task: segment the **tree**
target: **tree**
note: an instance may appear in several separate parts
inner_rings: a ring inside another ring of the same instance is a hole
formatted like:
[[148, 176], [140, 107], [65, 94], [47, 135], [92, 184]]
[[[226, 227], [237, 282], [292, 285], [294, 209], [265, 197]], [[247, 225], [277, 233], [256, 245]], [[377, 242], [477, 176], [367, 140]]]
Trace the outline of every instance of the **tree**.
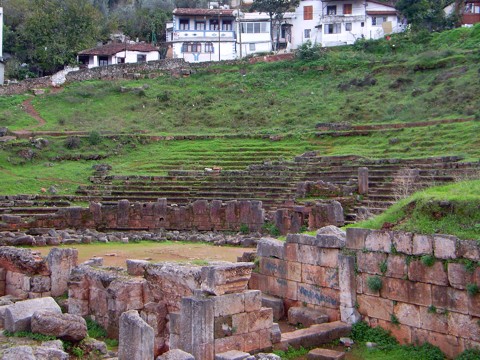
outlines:
[[445, 14], [443, 9], [446, 5], [445, 0], [399, 0], [396, 5], [396, 7], [412, 26], [416, 30], [425, 29], [430, 31], [435, 30], [443, 30], [447, 25]]
[[[270, 18], [270, 32], [272, 45], [272, 49], [274, 52], [277, 48], [280, 30], [281, 23], [284, 15], [288, 10], [296, 8], [299, 4], [301, 0], [255, 0], [251, 8], [253, 11], [264, 12], [268, 14]], [[274, 37], [273, 29], [276, 29], [277, 35], [276, 42], [274, 41]]]

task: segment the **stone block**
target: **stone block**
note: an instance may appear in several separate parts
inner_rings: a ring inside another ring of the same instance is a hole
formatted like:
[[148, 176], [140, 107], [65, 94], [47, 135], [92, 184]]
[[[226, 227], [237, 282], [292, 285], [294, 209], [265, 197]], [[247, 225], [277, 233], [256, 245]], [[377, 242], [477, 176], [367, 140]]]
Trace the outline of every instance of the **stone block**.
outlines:
[[448, 277], [447, 272], [444, 267], [442, 261], [436, 261], [432, 266], [428, 266], [424, 265], [420, 260], [410, 262], [408, 269], [408, 278], [413, 281], [417, 281], [439, 285], [448, 285]]
[[458, 263], [448, 263], [448, 270], [447, 268], [448, 276], [448, 280], [450, 285], [454, 288], [464, 290], [468, 283], [472, 283], [473, 279], [473, 274], [469, 273], [466, 269], [464, 264]]
[[24, 331], [31, 331], [31, 317], [36, 311], [43, 310], [50, 310], [55, 312], [61, 314], [61, 309], [54, 299], [50, 297], [35, 299], [21, 301], [7, 307], [5, 311], [5, 329], [11, 332]]
[[157, 357], [156, 360], [195, 360], [195, 358], [190, 354], [179, 349], [173, 349]]
[[39, 293], [46, 292], [50, 291], [51, 287], [51, 281], [49, 276], [44, 276], [38, 275], [40, 276], [34, 276], [30, 278], [30, 291]]
[[221, 316], [219, 317], [215, 317], [214, 322], [214, 337], [215, 339], [233, 335], [233, 331], [232, 316]]
[[415, 255], [426, 255], [433, 254], [433, 238], [430, 236], [426, 235], [414, 234], [413, 237], [413, 243], [412, 254]]
[[78, 253], [77, 249], [69, 248], [53, 248], [50, 252], [46, 259], [51, 273], [51, 292], [52, 296], [60, 296], [64, 294], [68, 291], [68, 282], [71, 270], [78, 265]]
[[302, 275], [301, 282], [309, 284], [314, 284], [322, 287], [326, 287], [338, 289], [339, 285], [338, 270], [335, 268], [323, 267], [314, 265], [302, 264]]
[[457, 257], [477, 261], [480, 257], [480, 247], [477, 241], [475, 240], [458, 240], [457, 245]]
[[234, 335], [232, 336], [214, 340], [214, 346], [215, 354], [223, 353], [232, 350], [244, 351], [245, 346], [244, 342], [244, 338], [243, 335]]
[[0, 281], [5, 281], [6, 279], [7, 270], [3, 268], [0, 268]]
[[393, 244], [397, 252], [402, 253], [407, 255], [411, 255], [413, 252], [413, 234], [408, 232], [398, 231], [397, 231], [393, 233]]
[[379, 230], [375, 230], [370, 232], [366, 237], [365, 242], [365, 249], [372, 251], [377, 251], [386, 253], [390, 253], [392, 246], [392, 233], [388, 231]]
[[389, 277], [398, 278], [404, 278], [407, 274], [407, 270], [406, 260], [405, 256], [397, 255], [389, 255], [387, 261], [387, 271], [385, 272], [385, 276]]
[[335, 226], [329, 225], [318, 230], [316, 236], [316, 246], [324, 248], [334, 248], [341, 249], [345, 247], [346, 239], [346, 233], [342, 230]]
[[360, 321], [361, 321], [361, 316], [357, 309], [354, 307], [348, 307], [341, 305], [340, 308], [340, 320], [345, 323], [351, 325]]
[[214, 317], [222, 316], [226, 316], [245, 312], [245, 298], [243, 293], [241, 294], [233, 293], [235, 294], [228, 294], [220, 296], [213, 297], [212, 299], [214, 303]]
[[295, 281], [301, 281], [301, 264], [297, 262], [292, 262], [278, 259], [270, 258], [266, 258], [262, 257], [260, 260], [260, 273], [269, 276]]
[[346, 233], [346, 248], [349, 249], [357, 250], [361, 250], [365, 248], [365, 242], [366, 238], [370, 232], [370, 230], [368, 229], [354, 228], [347, 228]]
[[358, 170], [358, 193], [362, 195], [368, 194], [369, 188], [369, 171], [368, 167], [359, 167]]
[[244, 292], [245, 304], [245, 311], [248, 312], [259, 310], [262, 306], [262, 292], [259, 290], [248, 290]]
[[478, 319], [471, 317], [471, 316], [454, 312], [450, 312], [448, 315], [448, 326], [449, 334], [451, 335], [476, 341], [480, 341], [480, 328], [478, 325]]
[[291, 346], [295, 348], [302, 346], [306, 348], [309, 347], [313, 347], [328, 343], [342, 336], [347, 336], [351, 330], [351, 326], [341, 322], [337, 321], [311, 326], [310, 328], [302, 329], [282, 334], [282, 340], [279, 346], [285, 347]]
[[201, 271], [202, 282], [201, 287], [202, 290], [215, 295], [219, 295], [242, 292], [246, 290], [248, 282], [250, 279], [254, 263], [225, 263], [227, 262], [209, 266], [203, 267]]
[[288, 234], [286, 240], [286, 244], [293, 243], [305, 245], [316, 246], [316, 237], [314, 236], [303, 234]]
[[393, 302], [390, 300], [368, 295], [357, 295], [357, 300], [359, 305], [359, 309], [360, 314], [373, 318], [385, 320], [389, 322], [391, 318], [391, 314], [393, 314]]
[[307, 355], [307, 360], [341, 360], [345, 359], [345, 352], [342, 352], [329, 349], [318, 348], [311, 350]]
[[231, 350], [226, 352], [220, 353], [215, 355], [215, 360], [251, 360], [256, 358], [252, 356], [248, 353], [241, 351], [235, 350]]
[[444, 286], [438, 286], [432, 285], [432, 304], [438, 308], [461, 313], [468, 314], [468, 300], [467, 295], [465, 291], [457, 290], [453, 288]]
[[356, 303], [356, 294], [355, 269], [355, 258], [352, 256], [342, 255], [342, 254], [338, 256], [339, 270], [340, 297], [340, 304], [345, 307], [354, 307]]
[[132, 276], [144, 276], [146, 266], [148, 266], [149, 262], [144, 260], [140, 260], [128, 259], [126, 261], [127, 269], [127, 273]]
[[274, 321], [277, 321], [284, 318], [285, 314], [284, 301], [280, 298], [264, 294], [262, 294], [262, 306], [268, 308], [272, 308]]
[[120, 317], [119, 336], [118, 360], [150, 360], [154, 358], [154, 329], [141, 318], [136, 310], [131, 310], [126, 312], [124, 312]]
[[87, 327], [85, 319], [80, 316], [71, 314], [63, 314], [47, 310], [39, 310], [34, 313], [31, 318], [31, 332], [55, 337], [67, 341], [78, 342], [87, 337]]
[[276, 239], [270, 238], [261, 238], [257, 246], [257, 256], [262, 257], [284, 259], [284, 242]]
[[427, 330], [419, 329], [412, 329], [412, 341], [414, 345], [419, 345], [423, 344], [427, 342], [435, 346], [439, 347], [442, 352], [449, 358], [453, 358], [457, 356], [462, 351], [462, 347], [460, 342], [458, 338], [454, 336], [432, 332]]
[[446, 315], [437, 312], [430, 309], [426, 307], [420, 306], [419, 308], [420, 324], [420, 328], [431, 331], [439, 333], [448, 334], [448, 320]]
[[381, 275], [382, 273], [380, 269], [380, 265], [387, 260], [387, 256], [385, 253], [375, 252], [359, 252], [357, 255], [357, 264], [359, 272], [364, 273]]
[[430, 284], [399, 279], [391, 278], [384, 278], [381, 293], [382, 297], [397, 301], [405, 302], [419, 305], [428, 306], [432, 304], [432, 292]]
[[391, 332], [392, 336], [393, 336], [398, 340], [400, 344], [404, 345], [405, 344], [411, 344], [412, 340], [411, 328], [408, 326], [400, 324], [394, 324], [389, 321], [382, 320], [378, 320], [378, 326], [380, 326], [384, 329]]
[[300, 262], [298, 256], [298, 252], [299, 244], [297, 243], [285, 243], [284, 246], [285, 256], [285, 260], [291, 261], [294, 262]]
[[480, 317], [480, 294], [475, 294], [477, 295], [468, 296], [468, 312], [470, 315]]
[[433, 239], [434, 241], [434, 254], [436, 258], [443, 259], [456, 259], [456, 253], [458, 238], [454, 236], [442, 235], [434, 235]]
[[323, 323], [328, 322], [328, 316], [321, 312], [320, 311], [305, 307], [290, 307], [288, 311], [288, 322], [294, 325], [301, 324], [305, 327], [308, 327], [314, 324], [319, 324]]
[[248, 313], [249, 332], [262, 330], [265, 329], [270, 329], [272, 325], [273, 321], [273, 310], [270, 308], [261, 308], [260, 310]]
[[232, 325], [233, 333], [236, 334], [244, 334], [248, 332], [249, 331], [248, 314], [247, 312], [243, 313], [232, 315]]
[[[257, 335], [259, 339], [259, 350], [260, 350], [265, 351], [271, 351], [272, 347], [272, 341], [271, 334], [272, 330], [273, 329], [269, 328], [268, 329], [264, 329], [257, 332]], [[258, 348], [257, 350], [254, 352], [258, 351]]]
[[171, 311], [168, 315], [169, 323], [169, 330], [171, 334], [180, 334], [181, 330], [180, 323], [180, 317], [181, 317], [180, 313], [172, 312]]
[[267, 285], [265, 290], [268, 294], [286, 299], [293, 300], [298, 300], [298, 283], [293, 281], [289, 281], [284, 279], [280, 279], [273, 277], [267, 277]]
[[260, 331], [255, 331], [257, 332], [249, 332], [243, 335], [244, 337], [244, 351], [248, 352], [252, 352], [257, 351], [260, 349]]
[[333, 289], [325, 288], [321, 288], [313, 285], [305, 284], [298, 284], [298, 301], [307, 303], [308, 304], [319, 305], [332, 308], [337, 308], [340, 304], [339, 291]]
[[274, 323], [272, 324], [271, 335], [271, 342], [274, 344], [279, 343], [281, 340], [281, 331], [279, 326], [278, 323]]
[[400, 323], [409, 326], [419, 328], [420, 326], [420, 315], [418, 306], [404, 303], [398, 303], [394, 308], [394, 314], [398, 319]]

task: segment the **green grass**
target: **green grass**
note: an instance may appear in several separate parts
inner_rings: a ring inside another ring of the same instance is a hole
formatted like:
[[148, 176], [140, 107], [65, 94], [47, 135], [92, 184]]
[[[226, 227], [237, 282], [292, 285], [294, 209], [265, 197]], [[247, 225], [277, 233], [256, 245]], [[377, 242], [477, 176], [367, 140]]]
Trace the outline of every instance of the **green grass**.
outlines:
[[480, 241], [480, 214], [478, 210], [480, 206], [480, 180], [475, 180], [455, 183], [450, 185], [435, 187], [418, 192], [394, 205], [381, 215], [366, 221], [356, 224], [355, 227], [378, 229], [385, 223], [395, 224], [394, 229], [426, 234], [433, 234], [438, 233], [455, 235], [463, 239], [475, 239]]
[[17, 96], [0, 96], [0, 127], [7, 127], [11, 130], [17, 130], [27, 128], [37, 124], [37, 121], [31, 117], [22, 109], [21, 105], [23, 101], [29, 98], [29, 96], [23, 95]]
[[12, 332], [5, 330], [4, 329], [3, 334], [8, 337], [20, 337], [29, 338], [33, 340], [40, 341], [45, 341], [56, 340], [56, 337], [54, 336], [45, 335], [37, 333], [33, 333], [30, 331], [22, 331]]

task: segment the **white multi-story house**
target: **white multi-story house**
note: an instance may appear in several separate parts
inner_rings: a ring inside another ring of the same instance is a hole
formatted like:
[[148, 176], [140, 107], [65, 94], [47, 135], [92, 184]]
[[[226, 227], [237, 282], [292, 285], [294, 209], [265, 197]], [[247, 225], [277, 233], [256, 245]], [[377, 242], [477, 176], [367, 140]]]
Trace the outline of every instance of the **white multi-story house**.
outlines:
[[173, 11], [173, 21], [167, 24], [166, 41], [172, 45], [170, 53], [173, 58], [182, 58], [189, 62], [196, 62], [230, 60], [241, 58], [253, 53], [266, 52], [271, 50], [269, 17], [265, 14], [253, 13], [242, 13], [238, 10], [220, 8], [210, 9], [178, 8]]
[[353, 44], [358, 38], [377, 39], [392, 33], [403, 31], [404, 27], [399, 18], [395, 8], [384, 3], [376, 1], [354, 0], [303, 0], [293, 13], [285, 13], [285, 24], [291, 24], [291, 31], [283, 41], [291, 43], [293, 49], [308, 41], [326, 46]]

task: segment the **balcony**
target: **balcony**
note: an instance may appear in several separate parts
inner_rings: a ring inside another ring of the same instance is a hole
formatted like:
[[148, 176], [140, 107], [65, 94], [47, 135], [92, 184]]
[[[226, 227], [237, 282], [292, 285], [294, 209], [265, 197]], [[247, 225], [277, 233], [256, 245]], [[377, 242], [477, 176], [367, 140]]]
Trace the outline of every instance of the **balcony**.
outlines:
[[235, 40], [235, 31], [203, 30], [175, 30], [173, 34], [173, 41], [219, 41], [219, 37], [221, 41], [230, 41]]
[[462, 20], [462, 24], [475, 24], [480, 22], [480, 14], [472, 13], [466, 13], [468, 14], [463, 14]]
[[365, 21], [367, 16], [363, 15], [351, 15], [337, 14], [335, 15], [325, 15], [321, 16], [321, 22], [324, 23], [349, 23]]

